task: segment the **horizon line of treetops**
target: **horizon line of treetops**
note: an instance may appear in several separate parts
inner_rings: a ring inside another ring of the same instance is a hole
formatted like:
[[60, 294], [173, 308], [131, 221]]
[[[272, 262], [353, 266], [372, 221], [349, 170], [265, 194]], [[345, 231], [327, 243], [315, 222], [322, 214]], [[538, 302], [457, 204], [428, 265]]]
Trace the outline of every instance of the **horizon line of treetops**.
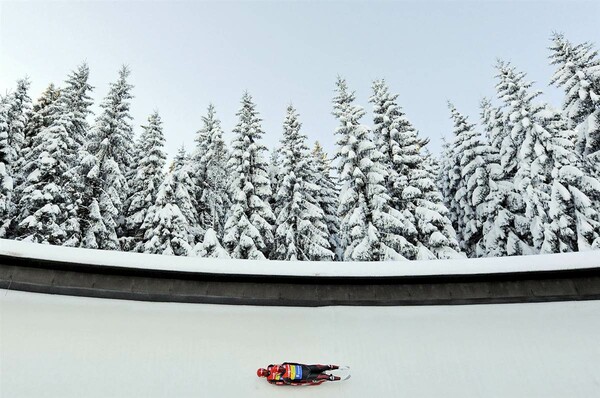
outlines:
[[243, 95], [232, 142], [227, 146], [214, 106], [210, 105], [195, 138], [195, 148], [189, 155], [182, 148], [167, 171], [162, 122], [158, 113], [153, 111], [136, 140], [129, 111], [133, 87], [127, 81], [130, 71], [124, 66], [102, 102], [93, 126], [87, 122], [92, 102], [88, 65], [82, 64], [68, 76], [61, 89], [50, 84], [33, 106], [28, 94], [29, 80], [18, 80], [16, 89], [0, 97], [0, 237], [56, 245], [177, 255], [249, 259], [368, 261], [458, 258], [564, 252], [600, 249], [600, 61], [592, 43], [573, 44], [561, 34], [552, 34], [549, 59], [557, 71], [550, 83], [565, 89], [564, 103], [560, 111], [539, 100], [540, 92], [533, 89], [525, 74], [507, 62], [497, 61], [497, 106], [489, 99], [481, 100], [481, 125], [476, 126], [449, 104], [451, 118], [454, 123], [453, 140], [446, 143], [440, 160], [434, 158], [398, 104], [398, 95], [391, 93], [384, 79], [373, 81], [370, 102], [373, 108], [372, 128], [360, 123], [365, 113], [342, 77], [337, 79], [332, 112], [339, 122], [337, 129], [336, 173], [332, 173], [329, 159], [318, 142], [310, 150], [295, 107], [288, 105], [280, 144], [267, 159], [260, 116], [250, 94]]

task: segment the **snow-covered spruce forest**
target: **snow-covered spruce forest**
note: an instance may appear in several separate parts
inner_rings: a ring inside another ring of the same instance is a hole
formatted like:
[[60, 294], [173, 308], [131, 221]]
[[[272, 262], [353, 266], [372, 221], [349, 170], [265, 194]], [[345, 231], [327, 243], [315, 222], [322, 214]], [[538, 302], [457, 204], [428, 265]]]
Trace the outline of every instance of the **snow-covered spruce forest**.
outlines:
[[374, 120], [367, 121], [345, 79], [337, 78], [331, 113], [338, 121], [336, 154], [330, 158], [318, 143], [309, 146], [298, 111], [290, 104], [283, 122], [280, 145], [267, 154], [259, 111], [249, 92], [242, 97], [232, 142], [227, 146], [215, 106], [209, 105], [197, 132], [192, 153], [181, 150], [168, 166], [161, 117], [156, 111], [150, 114], [137, 138], [129, 111], [134, 87], [128, 83], [129, 69], [123, 66], [95, 116], [90, 109], [93, 103], [88, 66], [84, 63], [71, 72], [61, 86], [50, 84], [34, 103], [29, 94], [29, 79], [22, 79], [0, 99], [0, 237], [56, 245], [188, 256], [250, 259], [368, 261], [499, 256], [579, 251], [600, 248], [600, 59], [592, 43], [574, 44], [560, 34], [553, 34], [548, 57], [557, 70], [550, 83], [565, 90], [561, 110], [546, 103], [524, 73], [506, 61], [496, 64], [496, 99], [481, 99], [479, 124], [472, 123], [449, 102], [448, 107], [455, 128], [439, 160], [427, 150], [428, 139], [421, 137], [402, 110], [398, 95], [382, 80], [373, 81], [370, 103]]

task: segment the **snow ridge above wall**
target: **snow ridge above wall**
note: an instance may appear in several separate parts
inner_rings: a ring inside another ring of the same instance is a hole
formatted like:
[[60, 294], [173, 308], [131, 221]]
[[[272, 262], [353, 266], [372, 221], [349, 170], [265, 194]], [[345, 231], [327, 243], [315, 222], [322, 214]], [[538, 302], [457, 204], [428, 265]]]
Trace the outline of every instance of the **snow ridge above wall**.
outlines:
[[548, 271], [595, 268], [600, 266], [600, 251], [594, 251], [526, 256], [447, 260], [373, 262], [309, 262], [261, 261], [191, 257], [183, 257], [87, 249], [45, 245], [12, 240], [0, 239], [0, 256], [8, 256], [101, 266], [197, 273], [207, 273], [241, 275], [315, 276], [330, 277], [385, 277], [489, 274], [515, 272]]

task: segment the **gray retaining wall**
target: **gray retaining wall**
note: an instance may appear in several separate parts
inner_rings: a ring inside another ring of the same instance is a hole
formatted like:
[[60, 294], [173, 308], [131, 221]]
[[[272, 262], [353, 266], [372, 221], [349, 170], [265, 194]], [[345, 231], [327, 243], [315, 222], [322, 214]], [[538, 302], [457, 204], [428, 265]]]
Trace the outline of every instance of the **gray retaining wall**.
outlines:
[[557, 271], [539, 271], [487, 274], [384, 277], [310, 277], [239, 275], [150, 270], [81, 264], [0, 255], [0, 288], [6, 289], [53, 294], [146, 301], [252, 305], [300, 306], [309, 307], [334, 305], [357, 306], [444, 305], [538, 302], [600, 299], [600, 267]]

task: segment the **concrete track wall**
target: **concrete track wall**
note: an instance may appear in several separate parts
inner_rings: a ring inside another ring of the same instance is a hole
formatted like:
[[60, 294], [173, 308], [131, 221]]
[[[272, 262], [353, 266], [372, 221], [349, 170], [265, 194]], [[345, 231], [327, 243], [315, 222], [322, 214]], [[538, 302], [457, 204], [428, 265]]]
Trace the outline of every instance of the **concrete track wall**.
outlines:
[[600, 299], [600, 268], [571, 269], [556, 271], [538, 271], [483, 274], [382, 277], [346, 277], [276, 276], [185, 272], [104, 266], [0, 255], [0, 289], [80, 296], [147, 301], [228, 304], [293, 306], [311, 307], [333, 305], [366, 306], [415, 305], [439, 305], [562, 301]]

